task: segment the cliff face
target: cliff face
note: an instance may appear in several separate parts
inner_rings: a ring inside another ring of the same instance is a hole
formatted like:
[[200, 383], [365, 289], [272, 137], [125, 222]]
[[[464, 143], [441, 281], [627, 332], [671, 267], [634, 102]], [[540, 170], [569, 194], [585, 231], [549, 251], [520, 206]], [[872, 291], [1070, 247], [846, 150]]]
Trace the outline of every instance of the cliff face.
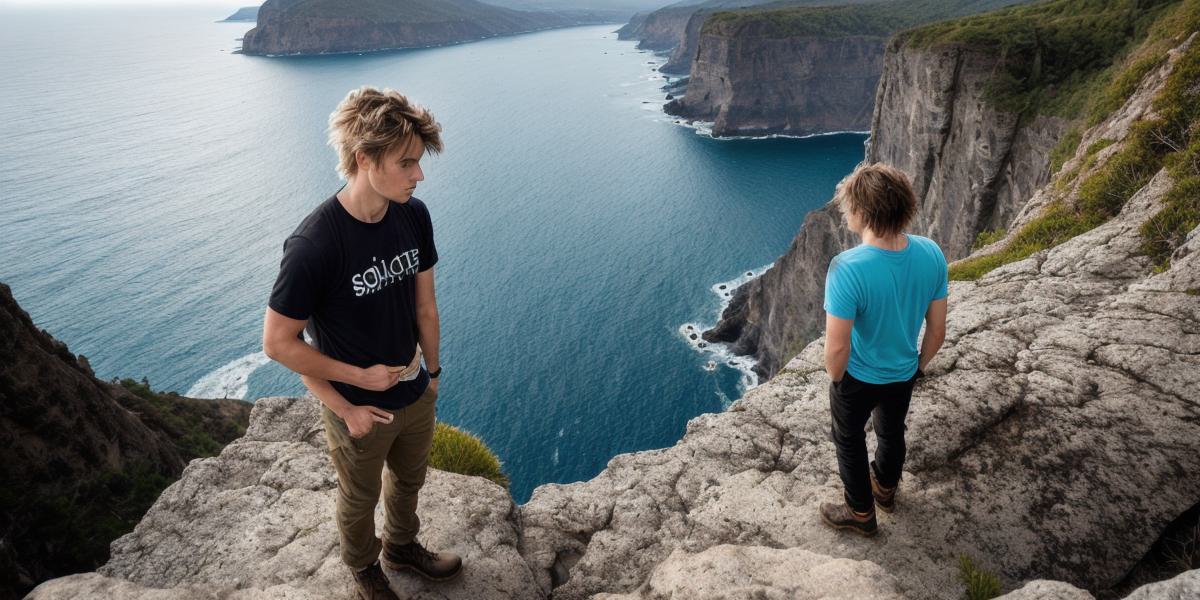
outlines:
[[668, 7], [648, 13], [635, 15], [627, 25], [618, 30], [618, 39], [639, 39], [638, 48], [658, 51], [669, 50], [677, 46], [681, 41], [683, 33], [690, 17], [696, 9], [695, 7]]
[[[1049, 180], [1049, 154], [1066, 126], [1060, 119], [1041, 117], [1023, 122], [1014, 114], [998, 110], [984, 97], [986, 86], [995, 73], [998, 57], [961, 48], [911, 49], [893, 42], [882, 59], [885, 68], [876, 93], [867, 161], [893, 163], [912, 179], [920, 207], [911, 231], [938, 241], [950, 261], [965, 256], [979, 231], [1006, 227], [1034, 192]], [[730, 343], [738, 354], [752, 354], [758, 361], [757, 371], [763, 379], [773, 376], [787, 359], [823, 330], [824, 316], [822, 305], [825, 270], [834, 255], [858, 242], [845, 227], [835, 206], [829, 205], [809, 214], [787, 253], [763, 276], [739, 288], [718, 324], [703, 336], [710, 341]]]
[[244, 35], [242, 53], [259, 55], [318, 54], [437, 46], [535, 30], [585, 24], [610, 22], [609, 18], [601, 15], [517, 11], [468, 0], [407, 0], [386, 6], [386, 10], [368, 10], [356, 4], [340, 4], [332, 0], [305, 3], [292, 0], [268, 0], [259, 8], [257, 25]]
[[684, 27], [678, 43], [673, 49], [668, 61], [660, 68], [661, 72], [676, 75], [690, 74], [693, 58], [696, 54], [699, 44], [700, 33], [706, 19], [711, 15], [711, 11], [700, 10], [692, 13]]
[[1062, 120], [1040, 117], [1029, 123], [1022, 123], [1015, 114], [996, 110], [982, 95], [996, 71], [999, 57], [959, 47], [935, 49], [911, 49], [896, 40], [889, 49], [872, 120], [872, 140], [867, 155], [867, 162], [887, 162], [903, 170], [912, 180], [920, 208], [914, 230], [939, 242], [950, 261], [966, 256], [979, 231], [1007, 227], [1030, 196], [1049, 180], [1049, 154], [1066, 127]]
[[884, 47], [891, 33], [924, 22], [977, 13], [1029, 0], [916, 0], [863, 5], [862, 0], [831, 3], [799, 0], [756, 8], [739, 8], [723, 12], [698, 11], [688, 24], [663, 72], [676, 73], [691, 70], [686, 94], [665, 106], [666, 113], [690, 120], [714, 122], [713, 136], [778, 134], [795, 135], [868, 129], [879, 78], [883, 68]]
[[869, 127], [873, 101], [883, 62], [885, 38], [877, 36], [851, 36], [836, 38], [799, 36], [779, 37], [757, 34], [754, 27], [735, 28], [709, 27], [699, 38], [697, 54], [692, 66], [686, 95], [667, 104], [665, 112], [688, 119], [713, 122], [713, 135], [722, 136], [774, 133], [801, 135], [833, 131], [865, 130]]

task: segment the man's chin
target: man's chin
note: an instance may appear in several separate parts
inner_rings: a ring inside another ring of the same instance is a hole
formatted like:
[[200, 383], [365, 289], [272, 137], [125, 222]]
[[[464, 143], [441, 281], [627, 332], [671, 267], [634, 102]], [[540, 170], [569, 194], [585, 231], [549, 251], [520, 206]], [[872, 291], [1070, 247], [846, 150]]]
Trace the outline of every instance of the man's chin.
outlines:
[[399, 197], [394, 198], [390, 198], [391, 201], [400, 204], [404, 204], [408, 202], [412, 197], [413, 193], [411, 191], [406, 194]]

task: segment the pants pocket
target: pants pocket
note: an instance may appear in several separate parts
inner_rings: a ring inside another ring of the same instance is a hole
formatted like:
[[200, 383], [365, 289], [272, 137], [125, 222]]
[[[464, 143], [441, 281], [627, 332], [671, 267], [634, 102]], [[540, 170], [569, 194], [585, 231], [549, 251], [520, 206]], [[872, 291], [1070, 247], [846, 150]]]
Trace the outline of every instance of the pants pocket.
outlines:
[[359, 438], [352, 437], [344, 420], [336, 415], [327, 407], [322, 408], [322, 417], [325, 427], [328, 447], [330, 451], [340, 447], [359, 452], [366, 447], [366, 442], [375, 432], [375, 423], [367, 434]]

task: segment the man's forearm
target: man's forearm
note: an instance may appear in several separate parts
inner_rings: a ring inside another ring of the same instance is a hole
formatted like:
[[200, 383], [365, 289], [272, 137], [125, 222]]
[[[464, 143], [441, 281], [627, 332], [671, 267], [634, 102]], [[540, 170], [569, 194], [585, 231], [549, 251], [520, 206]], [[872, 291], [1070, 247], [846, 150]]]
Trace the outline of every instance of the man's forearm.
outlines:
[[332, 411], [336, 415], [344, 419], [344, 412], [353, 405], [342, 396], [332, 385], [329, 380], [303, 375], [301, 375], [301, 380], [314, 396]]
[[940, 349], [944, 341], [945, 336], [944, 332], [935, 332], [931, 333], [927, 330], [923, 338], [920, 351], [918, 369], [923, 371]]
[[827, 347], [824, 354], [826, 370], [832, 381], [840, 381], [844, 375], [847, 367], [850, 353], [848, 347], [843, 349], [839, 348], [832, 349]]
[[440, 367], [439, 354], [440, 330], [440, 322], [438, 312], [434, 310], [418, 314], [418, 336], [421, 349], [426, 366], [431, 371], [436, 370]]
[[296, 373], [304, 376], [356, 385], [361, 369], [326, 356], [316, 349], [298, 338], [292, 338], [278, 344], [269, 351], [270, 357]]

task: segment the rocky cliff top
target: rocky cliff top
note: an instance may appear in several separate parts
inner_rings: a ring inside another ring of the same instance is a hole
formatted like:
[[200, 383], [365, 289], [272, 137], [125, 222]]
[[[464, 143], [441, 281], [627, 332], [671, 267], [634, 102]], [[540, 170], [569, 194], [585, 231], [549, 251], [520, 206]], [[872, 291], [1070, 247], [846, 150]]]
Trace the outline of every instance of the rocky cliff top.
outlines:
[[[965, 555], [995, 574], [1015, 598], [1089, 598], [1121, 586], [1174, 522], [1200, 507], [1200, 488], [1190, 482], [1200, 463], [1200, 235], [1196, 227], [1162, 269], [1141, 252], [1141, 226], [1160, 212], [1175, 182], [1164, 168], [1136, 193], [1113, 219], [1060, 245], [951, 287], [946, 345], [915, 390], [909, 421], [909, 454], [896, 513], [882, 517], [880, 535], [873, 539], [852, 538], [821, 525], [816, 506], [841, 495], [829, 425], [821, 339], [809, 344], [770, 381], [752, 390], [726, 412], [695, 417], [681, 440], [670, 448], [617, 456], [590, 481], [539, 486], [528, 503], [517, 507], [503, 489], [485, 480], [433, 472], [421, 498], [425, 542], [465, 555], [468, 567], [460, 581], [435, 586], [393, 573], [392, 584], [402, 596], [425, 598], [650, 598], [740, 597], [959, 598], [958, 559]], [[333, 472], [325, 453], [315, 399], [278, 398], [258, 401], [247, 434], [216, 457], [193, 461], [131, 534], [113, 543], [111, 561], [97, 572], [53, 580], [37, 588], [31, 598], [332, 598], [349, 596], [349, 575], [337, 559]], [[1174, 58], [1163, 64], [1117, 112], [1087, 133], [1121, 141], [1173, 68]], [[1134, 598], [1180, 598], [1200, 592], [1200, 570], [1134, 591]]]
[[[1175, 517], [1200, 503], [1200, 488], [1179, 483], [1200, 468], [1200, 398], [1200, 236], [1200, 230], [1178, 251], [1169, 269], [1159, 273], [1137, 252], [1140, 224], [1155, 213], [1170, 182], [1164, 172], [1136, 196], [1116, 219], [1057, 248], [997, 270], [977, 282], [952, 284], [946, 347], [915, 392], [909, 423], [910, 454], [895, 514], [883, 517], [881, 536], [868, 540], [838, 534], [819, 523], [816, 506], [841, 494], [829, 429], [820, 340], [810, 345], [775, 378], [753, 390], [726, 413], [698, 416], [672, 448], [618, 456], [592, 481], [539, 487], [526, 505], [516, 507], [500, 487], [482, 479], [432, 472], [421, 499], [422, 538], [432, 546], [463, 553], [468, 565], [461, 580], [433, 586], [396, 573], [389, 576], [403, 598], [641, 598], [751, 597], [958, 598], [957, 558], [966, 554], [997, 574], [1015, 598], [1086, 598], [1121, 581]], [[349, 598], [349, 575], [339, 562], [333, 512], [335, 485], [313, 399], [276, 398], [258, 401], [247, 434], [216, 457], [194, 461], [133, 532], [113, 544], [112, 560], [98, 572], [43, 583], [30, 598]], [[1136, 591], [1134, 598], [1183, 598], [1200, 590], [1200, 570]]]

